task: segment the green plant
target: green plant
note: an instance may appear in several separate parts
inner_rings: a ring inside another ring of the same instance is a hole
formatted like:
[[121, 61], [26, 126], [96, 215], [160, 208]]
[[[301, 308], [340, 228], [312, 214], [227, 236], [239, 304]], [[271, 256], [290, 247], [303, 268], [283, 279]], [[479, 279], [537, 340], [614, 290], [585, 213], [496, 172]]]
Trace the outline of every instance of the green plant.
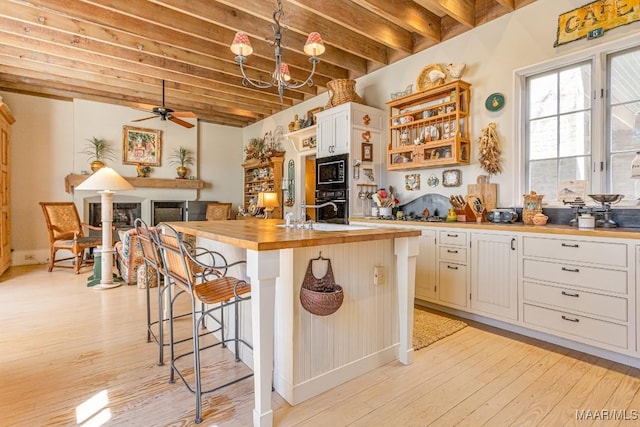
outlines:
[[88, 142], [85, 150], [80, 153], [89, 156], [89, 160], [96, 161], [102, 161], [106, 159], [114, 160], [115, 152], [108, 142], [101, 138], [92, 137], [91, 139], [87, 139]]
[[181, 146], [174, 150], [173, 154], [169, 156], [169, 163], [176, 166], [185, 167], [189, 165], [193, 165], [194, 159], [190, 152], [187, 148]]

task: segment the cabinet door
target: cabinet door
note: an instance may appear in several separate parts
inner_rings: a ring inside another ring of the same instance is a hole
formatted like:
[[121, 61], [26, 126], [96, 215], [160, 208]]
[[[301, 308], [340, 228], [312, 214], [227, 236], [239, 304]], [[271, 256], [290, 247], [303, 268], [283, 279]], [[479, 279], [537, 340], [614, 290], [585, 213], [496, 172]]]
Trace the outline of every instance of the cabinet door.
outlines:
[[440, 261], [439, 263], [438, 276], [439, 292], [438, 297], [440, 302], [448, 305], [452, 305], [460, 307], [467, 307], [467, 269], [466, 265]]
[[350, 111], [346, 109], [337, 112], [333, 117], [333, 154], [344, 154], [350, 152], [350, 138], [351, 134], [350, 130]]
[[512, 235], [472, 234], [471, 239], [471, 309], [511, 319], [518, 319], [517, 300], [517, 239]]
[[332, 116], [324, 114], [322, 115], [318, 114], [317, 119], [317, 150], [316, 157], [320, 158], [330, 156], [332, 155], [332, 150], [333, 138], [332, 140], [333, 127]]
[[437, 296], [436, 277], [436, 246], [435, 242], [436, 234], [435, 230], [427, 230], [423, 229], [419, 242], [419, 254], [416, 261], [415, 298], [423, 300], [436, 300]]

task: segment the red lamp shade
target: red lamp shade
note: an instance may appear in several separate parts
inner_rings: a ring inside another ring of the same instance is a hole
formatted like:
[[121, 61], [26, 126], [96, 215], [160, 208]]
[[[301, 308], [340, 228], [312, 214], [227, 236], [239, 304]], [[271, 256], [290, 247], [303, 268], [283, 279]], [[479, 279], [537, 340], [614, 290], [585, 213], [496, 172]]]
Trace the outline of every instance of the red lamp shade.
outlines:
[[289, 81], [291, 78], [290, 71], [287, 63], [281, 63], [279, 72], [279, 76], [275, 76], [277, 80], [285, 81]]
[[253, 53], [253, 49], [249, 38], [247, 34], [243, 32], [237, 32], [234, 37], [233, 41], [230, 47], [231, 51], [236, 55], [241, 56], [248, 56]]
[[325, 47], [321, 35], [317, 32], [311, 32], [308, 36], [307, 40], [304, 47], [304, 51], [306, 55], [313, 56], [318, 56], [322, 55], [325, 51]]

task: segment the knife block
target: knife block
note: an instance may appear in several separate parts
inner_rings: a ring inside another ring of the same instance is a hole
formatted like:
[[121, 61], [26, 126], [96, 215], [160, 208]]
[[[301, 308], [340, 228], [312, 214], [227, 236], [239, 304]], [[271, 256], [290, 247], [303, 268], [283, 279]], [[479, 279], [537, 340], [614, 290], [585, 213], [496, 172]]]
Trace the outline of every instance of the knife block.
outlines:
[[456, 215], [464, 215], [466, 219], [466, 222], [477, 222], [477, 218], [481, 218], [482, 222], [486, 221], [484, 214], [478, 214], [472, 207], [469, 202], [466, 202], [463, 209], [456, 209]]

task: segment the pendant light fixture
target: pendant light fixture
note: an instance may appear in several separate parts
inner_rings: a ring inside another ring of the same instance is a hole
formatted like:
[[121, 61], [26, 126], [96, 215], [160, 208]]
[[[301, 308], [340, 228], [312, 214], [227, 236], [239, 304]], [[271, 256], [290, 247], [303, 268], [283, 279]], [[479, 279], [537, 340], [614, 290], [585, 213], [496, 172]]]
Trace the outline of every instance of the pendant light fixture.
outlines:
[[306, 85], [312, 86], [313, 82], [312, 78], [315, 72], [316, 66], [320, 61], [318, 57], [325, 51], [325, 47], [322, 38], [319, 33], [315, 32], [310, 33], [304, 46], [304, 51], [309, 57], [312, 67], [310, 75], [302, 82], [292, 79], [290, 73], [288, 64], [282, 61], [282, 30], [287, 28], [281, 26], [280, 20], [284, 14], [282, 6], [281, 0], [277, 0], [277, 7], [273, 14], [274, 47], [275, 53], [275, 67], [270, 81], [254, 80], [249, 78], [245, 73], [244, 64], [247, 60], [247, 57], [253, 53], [253, 49], [249, 38], [247, 34], [241, 31], [236, 33], [230, 48], [232, 52], [236, 55], [235, 60], [239, 65], [243, 78], [242, 82], [244, 86], [250, 85], [256, 88], [264, 89], [276, 86], [282, 104], [284, 89], [296, 89]]

